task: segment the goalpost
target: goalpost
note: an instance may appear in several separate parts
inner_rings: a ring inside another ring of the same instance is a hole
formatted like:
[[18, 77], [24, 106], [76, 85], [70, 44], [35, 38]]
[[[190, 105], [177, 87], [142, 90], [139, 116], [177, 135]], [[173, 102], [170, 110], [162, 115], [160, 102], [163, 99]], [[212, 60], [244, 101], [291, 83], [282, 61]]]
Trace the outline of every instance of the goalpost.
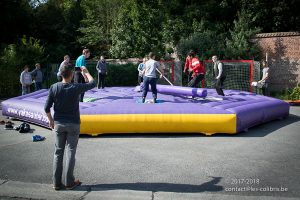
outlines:
[[[248, 91], [252, 92], [253, 90], [251, 82], [260, 80], [260, 74], [261, 72], [260, 67], [260, 63], [256, 61], [250, 60], [221, 60], [224, 66], [224, 71], [226, 74], [226, 79], [224, 83], [224, 89], [240, 90], [244, 91]], [[161, 66], [164, 70], [164, 74], [167, 79], [174, 85], [180, 85], [187, 86], [182, 84], [183, 76], [186, 76], [186, 74], [183, 74], [183, 68], [184, 62], [180, 61], [160, 61]], [[213, 64], [211, 60], [205, 60], [203, 61], [206, 71], [205, 78], [202, 83], [200, 83], [198, 87], [213, 88]], [[159, 84], [170, 85], [165, 79], [159, 79], [158, 82]]]
[[[224, 71], [226, 75], [226, 79], [224, 83], [224, 89], [240, 90], [244, 91], [248, 91], [252, 92], [253, 88], [252, 89], [251, 83], [255, 80], [259, 80], [260, 76], [260, 67], [259, 62], [258, 62], [251, 60], [220, 60], [223, 64]], [[205, 70], [206, 68], [205, 82], [204, 84], [206, 88], [213, 88], [213, 65], [212, 61], [206, 60], [204, 62]]]

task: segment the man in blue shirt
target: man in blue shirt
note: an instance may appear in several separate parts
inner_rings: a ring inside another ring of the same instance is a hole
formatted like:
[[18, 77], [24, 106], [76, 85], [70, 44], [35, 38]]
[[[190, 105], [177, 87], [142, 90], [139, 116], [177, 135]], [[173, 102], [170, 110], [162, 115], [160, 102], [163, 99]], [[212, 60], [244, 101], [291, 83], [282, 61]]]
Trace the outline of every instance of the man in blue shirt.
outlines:
[[[83, 76], [82, 71], [82, 67], [86, 68], [86, 63], [85, 59], [89, 58], [90, 56], [90, 51], [87, 49], [83, 49], [82, 54], [82, 55], [77, 58], [75, 65], [74, 84], [75, 83], [85, 83], [86, 81], [86, 77]], [[83, 92], [80, 97], [80, 101], [83, 102], [84, 94], [84, 92]]]
[[103, 55], [101, 57], [100, 55], [100, 60], [97, 62], [96, 69], [98, 72], [98, 82], [97, 86], [99, 90], [101, 88], [104, 89], [105, 83], [104, 85], [104, 80], [107, 74], [107, 63]]
[[31, 73], [32, 77], [34, 78], [35, 86], [35, 91], [42, 89], [43, 75], [43, 73], [41, 69], [40, 63], [36, 63], [35, 66], [36, 67]]

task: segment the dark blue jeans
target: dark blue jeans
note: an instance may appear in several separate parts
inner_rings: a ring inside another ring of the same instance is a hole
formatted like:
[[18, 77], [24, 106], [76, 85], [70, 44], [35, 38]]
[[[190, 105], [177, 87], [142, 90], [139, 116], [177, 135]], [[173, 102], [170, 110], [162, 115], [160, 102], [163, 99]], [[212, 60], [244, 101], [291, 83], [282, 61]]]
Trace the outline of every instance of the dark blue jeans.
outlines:
[[151, 89], [153, 97], [155, 100], [157, 97], [157, 87], [156, 89], [157, 78], [153, 78], [144, 76], [143, 85], [143, 96], [141, 97], [146, 98], [147, 94], [149, 90], [149, 84], [151, 85]]
[[218, 94], [218, 95], [225, 96], [222, 87], [223, 89], [225, 78], [226, 80], [226, 76], [224, 76], [220, 78], [215, 80], [215, 87]]
[[37, 91], [41, 89], [42, 89], [42, 82], [35, 82], [35, 91]]

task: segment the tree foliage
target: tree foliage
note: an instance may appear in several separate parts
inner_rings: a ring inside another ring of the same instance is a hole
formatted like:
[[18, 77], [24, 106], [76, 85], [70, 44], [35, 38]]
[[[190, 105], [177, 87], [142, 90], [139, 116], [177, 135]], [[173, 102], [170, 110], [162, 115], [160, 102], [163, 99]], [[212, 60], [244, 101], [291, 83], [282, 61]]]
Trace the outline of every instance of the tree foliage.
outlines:
[[[300, 0], [294, 0], [200, 0], [196, 1], [188, 0], [0, 0], [0, 25], [1, 29], [0, 40], [1, 68], [19, 72], [21, 65], [39, 61], [43, 58], [48, 62], [59, 63], [65, 54], [69, 54], [73, 60], [81, 53], [83, 47], [89, 47], [92, 52], [92, 57], [104, 54], [109, 57], [119, 58], [134, 57], [143, 57], [150, 51], [154, 51], [160, 55], [169, 52], [176, 52], [184, 56], [189, 49], [195, 49], [201, 59], [207, 58], [213, 54], [218, 54], [221, 58], [234, 59], [240, 58], [247, 59], [256, 58], [258, 54], [257, 49], [249, 40], [256, 32], [277, 32], [300, 31]], [[38, 43], [42, 49], [38, 50], [39, 54], [35, 54], [31, 46]], [[27, 46], [21, 43], [23, 35], [26, 35]], [[35, 59], [31, 61], [31, 54], [35, 55]], [[29, 38], [35, 38], [38, 42], [27, 42], [35, 40]], [[29, 55], [28, 60], [22, 55]]]
[[122, 1], [120, 0], [96, 0], [92, 1], [82, 1], [82, 7], [85, 13], [85, 17], [81, 20], [79, 30], [82, 35], [81, 37], [78, 37], [78, 41], [82, 46], [87, 46], [96, 54], [103, 54], [107, 55], [110, 47], [111, 41], [111, 31], [116, 18], [119, 12]]
[[[142, 57], [151, 51], [154, 51], [158, 53], [162, 53], [163, 49], [163, 45], [161, 41], [162, 36], [161, 33], [161, 28], [162, 14], [158, 8], [159, 7], [150, 6], [148, 5], [149, 1], [144, 0], [142, 1], [128, 0], [121, 8], [117, 19], [115, 25], [112, 30], [112, 40], [111, 53], [114, 57], [118, 57], [122, 58], [127, 57]], [[153, 0], [151, 5], [158, 1]]]
[[0, 81], [0, 93], [1, 97], [19, 94], [20, 90], [19, 76], [25, 64], [28, 64], [33, 70], [33, 67], [36, 62], [41, 62], [41, 63], [45, 61], [43, 55], [44, 51], [44, 47], [41, 45], [39, 40], [31, 37], [22, 36], [24, 37], [15, 44], [11, 44], [6, 47], [0, 55], [0, 79], [5, 81]]
[[227, 58], [238, 59], [248, 59], [252, 57], [253, 59], [255, 54], [259, 55], [258, 53], [258, 49], [255, 44], [251, 43], [250, 40], [251, 37], [260, 31], [260, 29], [252, 26], [251, 25], [255, 20], [255, 16], [254, 16], [248, 11], [244, 9], [240, 11], [242, 12], [238, 12], [238, 18], [233, 22], [234, 24], [233, 30], [229, 30], [230, 34], [229, 38], [227, 38], [226, 42], [226, 46], [225, 55]]

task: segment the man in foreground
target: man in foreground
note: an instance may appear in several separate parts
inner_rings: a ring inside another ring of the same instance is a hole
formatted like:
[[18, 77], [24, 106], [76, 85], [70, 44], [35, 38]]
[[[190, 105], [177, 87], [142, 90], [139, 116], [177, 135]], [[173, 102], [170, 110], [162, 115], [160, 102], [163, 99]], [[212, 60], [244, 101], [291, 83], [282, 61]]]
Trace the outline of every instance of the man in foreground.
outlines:
[[[61, 70], [62, 82], [58, 82], [50, 86], [48, 97], [44, 108], [49, 121], [49, 127], [54, 130], [55, 136], [55, 148], [53, 166], [53, 189], [58, 190], [65, 186], [62, 183], [63, 160], [65, 145], [67, 146], [66, 161], [65, 187], [70, 190], [81, 184], [80, 180], [75, 180], [74, 175], [75, 157], [80, 131], [80, 119], [79, 106], [80, 94], [95, 87], [95, 82], [93, 78], [85, 67], [82, 67], [82, 71], [88, 80], [88, 83], [71, 83], [74, 75], [74, 69], [68, 65], [64, 65]], [[52, 117], [50, 110], [54, 103], [54, 117]]]

